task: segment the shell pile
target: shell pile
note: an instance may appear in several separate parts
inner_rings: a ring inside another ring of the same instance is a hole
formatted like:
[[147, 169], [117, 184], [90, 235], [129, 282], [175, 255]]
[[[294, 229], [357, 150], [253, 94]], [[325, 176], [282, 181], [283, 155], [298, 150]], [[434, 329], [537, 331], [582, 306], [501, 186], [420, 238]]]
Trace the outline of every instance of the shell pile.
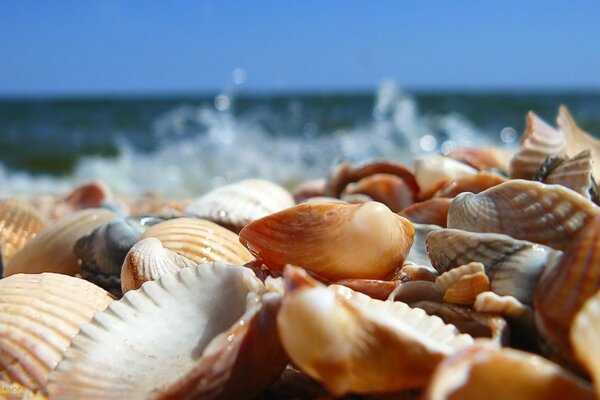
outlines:
[[519, 148], [513, 152], [493, 147], [456, 149], [445, 155], [424, 155], [411, 160], [375, 160], [366, 164], [340, 163], [320, 179], [300, 183], [294, 191], [260, 178], [234, 182], [184, 201], [155, 193], [132, 199], [115, 192], [101, 182], [85, 183], [61, 197], [13, 197], [0, 202], [0, 395], [56, 399], [297, 399], [323, 398], [474, 399], [600, 399], [600, 209], [597, 205], [600, 142], [579, 128], [566, 108], [560, 107], [556, 128], [530, 112]]

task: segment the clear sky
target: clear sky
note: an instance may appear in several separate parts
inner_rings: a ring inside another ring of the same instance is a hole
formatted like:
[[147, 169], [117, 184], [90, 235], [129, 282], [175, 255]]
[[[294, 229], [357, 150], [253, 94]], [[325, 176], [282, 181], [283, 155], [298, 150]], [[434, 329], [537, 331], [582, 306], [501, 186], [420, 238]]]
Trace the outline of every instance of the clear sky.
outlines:
[[402, 86], [413, 88], [593, 88], [600, 89], [600, 1], [417, 1], [328, 1], [324, 0], [258, 1], [151, 1], [82, 1], [0, 0], [0, 95], [175, 92], [216, 91], [231, 84], [233, 70], [240, 68], [246, 72], [245, 91], [371, 89], [384, 79], [392, 79]]

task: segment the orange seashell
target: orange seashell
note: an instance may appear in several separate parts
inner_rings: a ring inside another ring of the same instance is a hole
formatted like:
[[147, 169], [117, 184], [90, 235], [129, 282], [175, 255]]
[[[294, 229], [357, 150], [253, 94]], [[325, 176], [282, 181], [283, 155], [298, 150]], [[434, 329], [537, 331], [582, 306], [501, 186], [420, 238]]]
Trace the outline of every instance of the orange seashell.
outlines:
[[344, 279], [335, 282], [336, 285], [341, 285], [349, 288], [353, 290], [364, 294], [374, 299], [382, 300], [386, 300], [398, 285], [400, 285], [401, 281], [389, 281], [369, 279]]
[[507, 173], [510, 160], [512, 156], [509, 152], [503, 149], [495, 147], [482, 147], [480, 148], [460, 148], [453, 150], [447, 154], [448, 157], [453, 158], [464, 163], [468, 164], [477, 169], [482, 170], [496, 169]]
[[464, 275], [457, 279], [444, 293], [444, 301], [449, 303], [458, 304], [469, 305], [473, 304], [480, 293], [490, 290], [490, 283], [488, 278], [483, 271], [471, 274]]
[[[579, 128], [566, 106], [561, 105], [559, 109], [559, 113], [557, 117], [557, 124], [560, 132], [565, 136], [566, 142], [566, 154], [571, 157], [585, 150], [590, 150], [592, 154], [592, 158], [597, 161], [600, 160], [600, 141]], [[593, 163], [593, 175], [596, 182], [600, 182], [600, 162]]]
[[433, 198], [416, 203], [400, 211], [399, 214], [414, 223], [436, 225], [442, 227], [446, 227], [447, 223], [447, 213], [452, 199], [446, 198]]
[[396, 212], [414, 203], [415, 199], [415, 195], [411, 188], [406, 183], [403, 179], [395, 175], [387, 174], [375, 174], [364, 178], [355, 183], [348, 184], [340, 196], [343, 198], [347, 195], [356, 194], [364, 194], [368, 196], [373, 200], [383, 203], [394, 212]]
[[486, 172], [480, 172], [475, 175], [471, 175], [459, 178], [452, 181], [448, 182], [435, 193], [434, 197], [445, 197], [452, 198], [461, 193], [465, 192], [478, 193], [492, 187], [507, 181], [507, 179], [499, 175]]
[[32, 238], [41, 231], [44, 225], [41, 215], [31, 206], [26, 201], [15, 199], [0, 200], [0, 267], [4, 263], [6, 264], [13, 256], [20, 249]]

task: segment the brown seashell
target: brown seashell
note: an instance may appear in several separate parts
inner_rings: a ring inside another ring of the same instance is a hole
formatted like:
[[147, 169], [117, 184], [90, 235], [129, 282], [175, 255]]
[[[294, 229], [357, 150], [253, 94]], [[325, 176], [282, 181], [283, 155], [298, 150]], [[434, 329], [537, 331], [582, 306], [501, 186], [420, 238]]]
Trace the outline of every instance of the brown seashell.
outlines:
[[445, 197], [452, 198], [461, 193], [465, 192], [478, 193], [507, 181], [507, 179], [499, 175], [486, 172], [479, 172], [479, 173], [456, 179], [448, 182], [435, 193], [434, 197]]
[[537, 179], [547, 184], [558, 184], [573, 190], [586, 198], [591, 199], [591, 192], [593, 184], [592, 179], [593, 162], [592, 155], [590, 150], [585, 150], [570, 158], [563, 159], [552, 156], [547, 159], [538, 173]]
[[294, 188], [293, 193], [293, 197], [296, 203], [301, 203], [313, 197], [324, 196], [324, 193], [326, 181], [324, 178], [320, 178], [303, 182]]
[[400, 274], [401, 280], [419, 281], [428, 281], [435, 282], [438, 275], [437, 272], [430, 267], [426, 267], [412, 264], [406, 264], [400, 269]]
[[443, 400], [447, 399], [478, 400], [484, 398], [488, 400], [515, 400], [594, 399], [594, 393], [586, 382], [570, 374], [555, 364], [537, 355], [508, 348], [501, 348], [485, 342], [464, 348], [440, 363], [424, 394], [424, 400]]
[[62, 358], [63, 354], [82, 325], [90, 321], [94, 313], [105, 308], [113, 300], [107, 292], [93, 284], [81, 279], [59, 274], [46, 273], [42, 274], [17, 274], [0, 280], [0, 379], [18, 383], [34, 391], [43, 387], [46, 383], [49, 375]]
[[142, 239], [153, 237], [158, 238], [166, 249], [173, 251], [199, 264], [206, 262], [212, 262], [221, 261], [232, 264], [240, 265], [253, 260], [252, 256], [240, 243], [236, 234], [210, 221], [194, 218], [174, 218], [160, 223], [151, 227], [142, 235]]
[[18, 273], [30, 273], [53, 272], [75, 275], [81, 271], [73, 248], [77, 240], [81, 237], [88, 234], [97, 227], [109, 221], [114, 218], [114, 213], [104, 209], [87, 209], [75, 212], [45, 228], [36, 237], [32, 239], [5, 265], [4, 276], [8, 276]]
[[512, 156], [508, 151], [497, 147], [480, 147], [476, 148], [460, 148], [453, 150], [447, 154], [447, 156], [467, 164], [479, 170], [489, 170], [496, 169], [504, 172], [505, 173], [508, 171], [509, 163]]
[[22, 200], [14, 199], [8, 199], [0, 201], [0, 254], [1, 260], [4, 264], [8, 263], [15, 253], [19, 250], [32, 238], [41, 231], [44, 225], [41, 215], [28, 203]]
[[341, 196], [352, 194], [364, 194], [368, 196], [373, 200], [383, 203], [395, 213], [414, 203], [415, 199], [415, 195], [411, 188], [407, 185], [403, 179], [395, 175], [389, 174], [375, 174], [364, 178], [355, 183], [349, 183], [343, 191]]
[[78, 210], [89, 208], [97, 208], [101, 207], [103, 203], [112, 199], [113, 197], [111, 190], [106, 184], [98, 181], [94, 181], [90, 182], [84, 183], [78, 186], [68, 195], [63, 199], [59, 200], [54, 206], [52, 212], [52, 219], [60, 219]]
[[576, 315], [570, 330], [570, 341], [576, 357], [579, 361], [587, 370], [590, 374], [595, 388], [597, 397], [600, 397], [600, 342], [598, 334], [600, 331], [600, 290], [594, 296], [590, 297]]
[[452, 199], [446, 198], [433, 198], [416, 203], [400, 211], [399, 215], [403, 216], [414, 223], [436, 225], [442, 227], [446, 227], [448, 210]]
[[186, 208], [186, 212], [195, 216], [215, 222], [238, 233], [245, 225], [253, 221], [295, 205], [294, 199], [285, 188], [269, 181], [257, 179], [249, 179], [217, 188], [196, 200]]
[[385, 205], [375, 202], [369, 202], [357, 205], [332, 203], [302, 204], [263, 218], [248, 225], [240, 232], [240, 240], [257, 258], [270, 268], [280, 269], [288, 263], [301, 266], [332, 281], [347, 278], [384, 279], [402, 265], [413, 241], [414, 231], [412, 224], [407, 220], [391, 212]]
[[[579, 128], [566, 106], [561, 105], [559, 109], [559, 113], [557, 117], [557, 123], [559, 130], [566, 138], [566, 154], [569, 156], [573, 156], [585, 150], [590, 150], [592, 154], [592, 158], [597, 161], [600, 160], [600, 141]], [[593, 164], [593, 176], [596, 182], [600, 181], [600, 163], [597, 162]]]
[[436, 302], [440, 303], [443, 302], [443, 293], [438, 290], [437, 287], [433, 281], [406, 281], [400, 283], [388, 296], [387, 300], [398, 301], [409, 304], [425, 301], [430, 302]]
[[478, 194], [462, 193], [452, 201], [448, 211], [448, 227], [477, 232], [492, 232], [506, 234], [515, 238], [542, 244], [558, 249], [566, 248], [575, 234], [593, 217], [600, 214], [600, 209], [591, 202], [571, 190], [558, 185], [547, 185], [537, 182], [521, 180], [510, 180]]
[[419, 198], [423, 200], [430, 198], [444, 185], [448, 182], [464, 177], [477, 174], [479, 172], [474, 168], [451, 158], [439, 155], [431, 155], [429, 156], [422, 156], [414, 158], [415, 172], [415, 178], [420, 189]]
[[519, 150], [510, 161], [509, 172], [510, 179], [533, 179], [538, 170], [548, 156], [556, 155], [560, 156], [564, 155], [566, 148], [565, 138], [563, 133], [550, 126], [541, 119], [534, 113], [530, 111], [527, 115], [526, 120], [526, 127], [522, 137]]

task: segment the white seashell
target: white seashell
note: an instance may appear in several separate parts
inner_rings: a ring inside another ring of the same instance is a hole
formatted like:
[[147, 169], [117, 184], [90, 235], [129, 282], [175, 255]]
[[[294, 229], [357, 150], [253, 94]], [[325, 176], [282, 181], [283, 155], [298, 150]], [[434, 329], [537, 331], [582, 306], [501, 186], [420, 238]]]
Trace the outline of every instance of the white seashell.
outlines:
[[[559, 109], [559, 113], [557, 117], [557, 123], [559, 130], [566, 138], [566, 154], [571, 157], [585, 150], [590, 150], [592, 154], [592, 158], [597, 161], [600, 160], [600, 141], [579, 128], [569, 111], [564, 105], [561, 105]], [[600, 162], [593, 163], [593, 176], [596, 182], [600, 182]]]
[[430, 155], [428, 156], [422, 156], [414, 158], [415, 173], [415, 177], [420, 190], [419, 197], [424, 198], [429, 198], [446, 182], [471, 175], [477, 174], [479, 170], [451, 158], [439, 155]]
[[484, 313], [497, 314], [509, 317], [519, 317], [527, 313], [531, 313], [531, 308], [526, 306], [514, 297], [512, 296], [501, 296], [491, 291], [487, 291], [479, 294], [476, 299], [473, 305], [474, 310]]

